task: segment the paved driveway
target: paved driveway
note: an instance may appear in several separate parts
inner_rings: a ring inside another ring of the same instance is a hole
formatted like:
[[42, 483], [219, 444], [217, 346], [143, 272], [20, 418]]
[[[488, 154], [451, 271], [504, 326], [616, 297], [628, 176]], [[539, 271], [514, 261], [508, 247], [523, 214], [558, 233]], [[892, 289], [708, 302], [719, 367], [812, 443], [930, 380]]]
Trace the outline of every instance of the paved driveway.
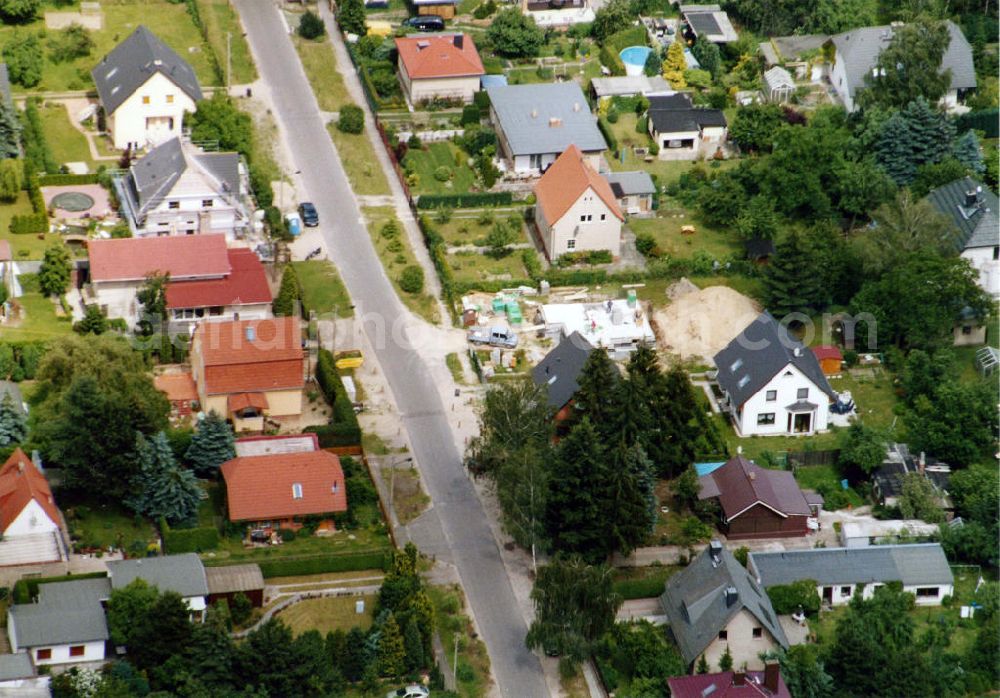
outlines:
[[420, 324], [402, 307], [373, 249], [348, 181], [319, 115], [319, 110], [275, 4], [268, 0], [237, 0], [236, 4], [260, 72], [276, 106], [275, 116], [287, 139], [295, 166], [300, 170], [306, 191], [319, 212], [330, 258], [335, 261], [356, 306], [403, 417], [415, 458], [421, 469], [448, 544], [490, 656], [494, 675], [502, 695], [519, 698], [549, 695], [538, 658], [523, 647], [526, 628], [483, 509], [463, 468], [437, 391], [420, 354], [411, 346], [418, 346]]

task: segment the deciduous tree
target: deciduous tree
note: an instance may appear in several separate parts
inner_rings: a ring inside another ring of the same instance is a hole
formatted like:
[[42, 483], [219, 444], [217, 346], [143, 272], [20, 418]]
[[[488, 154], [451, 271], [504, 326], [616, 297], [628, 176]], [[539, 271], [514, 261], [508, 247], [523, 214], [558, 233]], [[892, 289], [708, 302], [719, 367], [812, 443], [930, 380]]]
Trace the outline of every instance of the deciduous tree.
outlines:
[[536, 25], [535, 21], [531, 16], [521, 13], [519, 8], [508, 8], [501, 11], [496, 15], [487, 29], [486, 36], [487, 40], [498, 55], [511, 58], [531, 57], [537, 55], [544, 41], [544, 32]]
[[894, 28], [892, 38], [879, 55], [874, 70], [867, 76], [867, 87], [857, 94], [856, 101], [863, 106], [878, 105], [900, 108], [918, 98], [926, 99], [930, 103], [936, 103], [949, 89], [951, 78], [951, 69], [941, 70], [942, 59], [951, 41], [950, 34], [944, 22], [925, 19], [918, 19], [903, 26]]
[[772, 148], [775, 135], [784, 121], [781, 109], [777, 104], [753, 104], [741, 107], [737, 110], [729, 131], [729, 139], [744, 150], [750, 152], [769, 152]]
[[167, 302], [166, 293], [170, 280], [169, 273], [154, 272], [148, 275], [144, 283], [137, 293], [136, 298], [143, 310], [137, 325], [138, 333], [146, 337], [150, 336], [160, 328], [167, 319]]
[[954, 250], [953, 230], [950, 223], [927, 200], [914, 200], [909, 190], [904, 188], [899, 191], [893, 200], [880, 206], [871, 214], [875, 226], [861, 238], [866, 270], [878, 274], [897, 265], [906, 257], [914, 253], [926, 255], [943, 255]]
[[2, 0], [0, 3], [0, 14], [6, 24], [19, 24], [29, 22], [35, 18], [38, 12], [40, 5], [40, 0]]
[[59, 242], [48, 247], [45, 251], [42, 263], [38, 273], [38, 280], [41, 291], [48, 296], [60, 296], [65, 293], [69, 283], [71, 274], [71, 267], [69, 254], [65, 246]]
[[687, 64], [684, 52], [684, 47], [682, 41], [674, 41], [667, 50], [665, 58], [662, 64], [663, 77], [675, 89], [681, 89], [687, 86], [684, 76], [684, 72], [687, 68]]
[[355, 34], [359, 36], [363, 36], [367, 33], [366, 24], [366, 13], [362, 0], [346, 0], [339, 5], [340, 9], [337, 15], [337, 19], [342, 29], [346, 32]]
[[986, 383], [968, 384], [952, 379], [941, 383], [930, 396], [921, 396], [917, 398], [912, 409], [904, 413], [904, 420], [912, 447], [926, 452], [954, 466], [966, 466], [986, 458], [994, 445], [998, 426], [995, 399]]
[[592, 36], [601, 43], [608, 37], [631, 26], [635, 16], [628, 0], [611, 0], [599, 8], [595, 14], [592, 26]]
[[36, 34], [30, 33], [18, 29], [4, 45], [2, 53], [8, 68], [10, 79], [13, 83], [29, 89], [38, 85], [42, 78], [43, 56], [41, 45]]
[[842, 468], [856, 467], [868, 475], [874, 471], [884, 460], [886, 456], [886, 437], [882, 432], [872, 427], [867, 426], [860, 422], [854, 422], [843, 434], [840, 446], [839, 463]]

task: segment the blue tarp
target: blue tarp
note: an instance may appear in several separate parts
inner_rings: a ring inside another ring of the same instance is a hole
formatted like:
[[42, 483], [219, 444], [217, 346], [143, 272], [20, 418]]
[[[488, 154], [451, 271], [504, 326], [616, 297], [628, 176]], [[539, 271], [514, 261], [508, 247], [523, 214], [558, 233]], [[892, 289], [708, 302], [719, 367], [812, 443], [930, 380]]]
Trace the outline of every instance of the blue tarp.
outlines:
[[715, 462], [695, 463], [694, 466], [699, 477], [710, 474], [720, 467], [725, 464], [724, 460], [719, 462]]

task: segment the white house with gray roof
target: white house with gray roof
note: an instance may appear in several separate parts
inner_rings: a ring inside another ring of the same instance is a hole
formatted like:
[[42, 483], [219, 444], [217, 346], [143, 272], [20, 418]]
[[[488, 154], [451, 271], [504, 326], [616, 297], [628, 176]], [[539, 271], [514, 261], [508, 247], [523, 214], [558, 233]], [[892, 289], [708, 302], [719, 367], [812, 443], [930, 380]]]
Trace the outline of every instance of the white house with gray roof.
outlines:
[[967, 260], [978, 273], [980, 287], [994, 298], [1000, 297], [1000, 220], [1000, 201], [995, 193], [980, 182], [967, 176], [932, 190], [926, 199], [952, 224], [954, 235], [954, 246], [959, 255]]
[[34, 603], [13, 605], [9, 608], [7, 618], [7, 632], [13, 652], [27, 651], [35, 666], [57, 665], [66, 666], [94, 664], [104, 662], [105, 649], [109, 634], [104, 609], [101, 602], [109, 597], [111, 588], [107, 577], [45, 584], [39, 586], [38, 600]]
[[[830, 83], [849, 113], [856, 109], [856, 93], [868, 86], [868, 78], [873, 75], [879, 55], [891, 42], [896, 27], [892, 25], [858, 28], [832, 36], [830, 40], [834, 49], [834, 60], [830, 73]], [[965, 93], [977, 86], [971, 46], [960, 28], [949, 19], [945, 24], [950, 35], [950, 43], [942, 58], [941, 71], [950, 70], [951, 80], [949, 89], [941, 100], [941, 105], [950, 110], [958, 105]]]
[[128, 172], [114, 181], [121, 207], [121, 212], [136, 237], [222, 233], [231, 238], [244, 236], [249, 226], [246, 173], [240, 154], [232, 152], [205, 152], [176, 136], [157, 146], [133, 164]]
[[145, 26], [141, 25], [98, 63], [92, 73], [106, 121], [106, 129], [112, 139], [115, 148], [136, 150], [161, 143], [172, 137], [181, 136], [184, 113], [195, 111], [197, 101], [204, 97], [193, 68]]
[[807, 580], [815, 581], [820, 598], [829, 606], [846, 605], [853, 597], [871, 598], [877, 588], [892, 582], [901, 582], [904, 591], [913, 594], [917, 605], [940, 605], [942, 600], [954, 594], [954, 577], [942, 547], [937, 543], [883, 545], [855, 548], [822, 548], [777, 552], [751, 552], [748, 557], [748, 569], [758, 582], [766, 588]]
[[730, 414], [736, 428], [742, 436], [759, 435], [805, 435], [827, 430], [830, 402], [838, 396], [831, 387], [814, 354], [800, 342], [792, 338], [785, 327], [765, 311], [713, 358], [718, 372], [717, 381], [724, 395], [719, 405]]
[[601, 157], [607, 145], [581, 89], [574, 81], [562, 83], [492, 86], [487, 89], [491, 102], [490, 117], [498, 136], [498, 156], [510, 171], [527, 176], [540, 175], [571, 145], [576, 145], [584, 155], [584, 159], [595, 171], [599, 171]]
[[203, 620], [206, 607], [206, 598], [210, 592], [204, 566], [196, 553], [185, 554], [111, 561], [107, 565], [111, 588], [115, 590], [124, 588], [137, 579], [141, 579], [151, 586], [155, 586], [162, 592], [175, 592], [181, 596], [194, 617], [199, 620]]

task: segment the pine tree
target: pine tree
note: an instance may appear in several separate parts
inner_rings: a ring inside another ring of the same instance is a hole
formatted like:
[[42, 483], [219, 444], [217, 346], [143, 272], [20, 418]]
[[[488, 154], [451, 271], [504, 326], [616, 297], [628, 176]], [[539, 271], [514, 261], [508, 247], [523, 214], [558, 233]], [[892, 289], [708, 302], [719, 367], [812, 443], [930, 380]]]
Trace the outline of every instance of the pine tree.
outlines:
[[885, 121], [880, 130], [879, 137], [875, 144], [875, 157], [880, 167], [899, 185], [905, 185], [912, 181], [915, 175], [916, 168], [911, 159], [913, 147], [910, 131], [906, 121], [900, 113], [896, 113]]
[[708, 40], [704, 36], [699, 36], [692, 47], [692, 53], [700, 65], [702, 69], [709, 71], [715, 79], [722, 67], [721, 53], [717, 44]]
[[299, 302], [301, 298], [300, 284], [295, 270], [292, 265], [287, 265], [284, 270], [278, 294], [272, 304], [273, 315], [277, 317], [286, 317], [298, 314]]
[[952, 152], [955, 158], [969, 169], [978, 175], [982, 175], [985, 170], [982, 150], [977, 136], [975, 132], [971, 130], [966, 132], [956, 140]]
[[687, 64], [684, 52], [684, 47], [681, 41], [674, 41], [669, 47], [662, 65], [664, 79], [666, 79], [674, 89], [681, 89], [687, 86], [684, 76], [684, 72], [687, 68]]
[[390, 612], [381, 629], [381, 634], [378, 646], [377, 660], [379, 675], [394, 678], [399, 676], [404, 671], [406, 656], [406, 652], [402, 635], [394, 615]]
[[17, 158], [20, 154], [20, 142], [22, 127], [17, 115], [17, 111], [13, 104], [8, 104], [5, 100], [0, 100], [0, 158]]
[[647, 537], [656, 521], [656, 500], [654, 490], [655, 482], [652, 475], [652, 464], [641, 447], [637, 445], [626, 448], [621, 446], [616, 453], [616, 461], [610, 470], [606, 500], [609, 518], [606, 534], [616, 551], [627, 554], [640, 545]]
[[720, 658], [719, 667], [720, 672], [727, 672], [733, 669], [733, 658], [727, 643], [725, 651]]
[[200, 423], [184, 456], [199, 476], [206, 477], [214, 476], [222, 464], [235, 457], [234, 438], [231, 426], [213, 409]]
[[416, 618], [411, 617], [407, 623], [403, 637], [406, 657], [406, 667], [408, 671], [415, 671], [425, 667], [425, 659], [423, 641], [420, 631], [419, 625]]
[[778, 318], [793, 312], [807, 313], [817, 306], [823, 295], [821, 284], [822, 275], [814, 262], [814, 258], [804, 237], [799, 231], [792, 231], [776, 247], [776, 252], [764, 273], [764, 285], [770, 311]]
[[924, 164], [939, 162], [950, 154], [955, 134], [955, 126], [943, 111], [931, 106], [924, 98], [919, 98], [907, 104], [899, 113], [905, 119], [910, 135], [912, 151], [911, 162], [918, 167]]
[[709, 667], [706, 658], [704, 654], [699, 657], [696, 668], [696, 674], [705, 674], [709, 673]]
[[604, 560], [611, 552], [611, 541], [607, 535], [608, 523], [612, 513], [604, 499], [609, 488], [610, 468], [600, 437], [588, 418], [584, 417], [561, 442], [553, 463], [546, 512], [546, 528], [555, 550], [580, 554], [590, 561]]
[[133, 495], [126, 503], [136, 512], [154, 519], [164, 518], [171, 524], [190, 520], [196, 513], [202, 492], [193, 473], [177, 465], [168, 441], [163, 431], [149, 439], [139, 436], [137, 443], [137, 455], [141, 470], [133, 485]]
[[26, 421], [24, 417], [10, 392], [6, 392], [0, 402], [0, 447], [5, 447], [23, 442], [27, 434]]
[[603, 432], [615, 418], [618, 412], [616, 401], [616, 386], [620, 378], [617, 368], [605, 351], [599, 349], [591, 351], [577, 380], [579, 387], [574, 396], [574, 405], [579, 416], [589, 418], [590, 422]]

